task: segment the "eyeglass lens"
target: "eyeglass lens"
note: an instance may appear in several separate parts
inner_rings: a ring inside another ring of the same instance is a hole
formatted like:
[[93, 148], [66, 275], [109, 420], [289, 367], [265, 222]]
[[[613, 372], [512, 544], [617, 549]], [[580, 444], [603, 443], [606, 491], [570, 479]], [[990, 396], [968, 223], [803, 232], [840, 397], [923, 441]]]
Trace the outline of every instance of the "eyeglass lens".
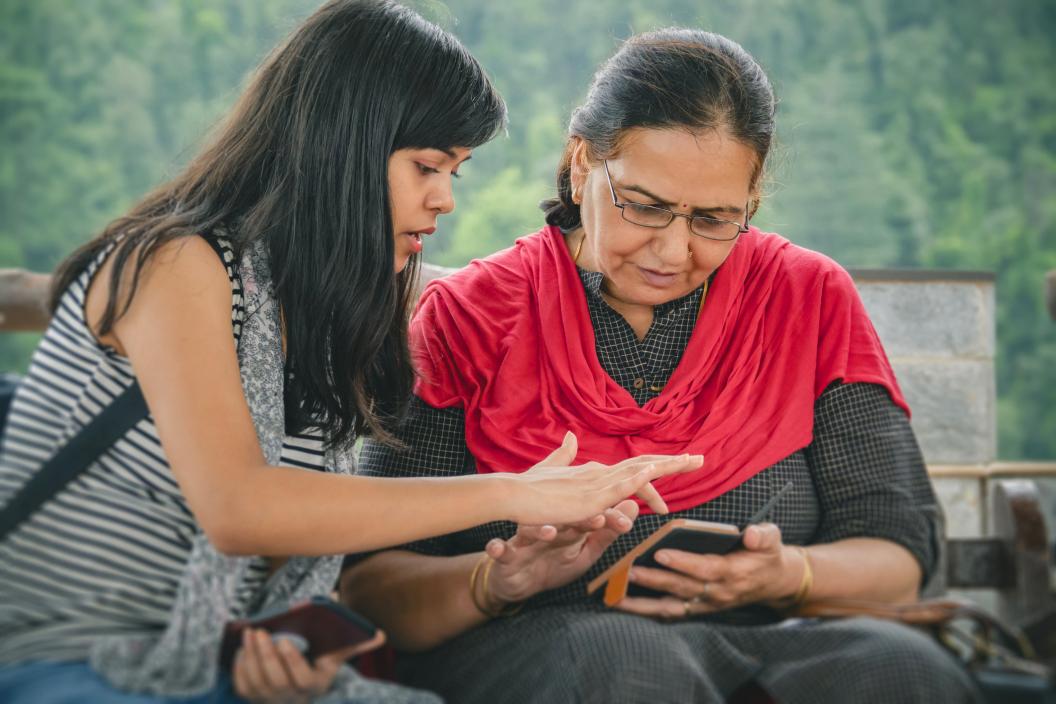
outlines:
[[[667, 226], [674, 217], [673, 213], [667, 210], [646, 205], [631, 203], [626, 203], [622, 209], [624, 218], [632, 223], [648, 227], [661, 228]], [[740, 233], [740, 227], [736, 224], [701, 216], [696, 216], [691, 219], [691, 228], [694, 233], [707, 238], [722, 240], [735, 239]]]

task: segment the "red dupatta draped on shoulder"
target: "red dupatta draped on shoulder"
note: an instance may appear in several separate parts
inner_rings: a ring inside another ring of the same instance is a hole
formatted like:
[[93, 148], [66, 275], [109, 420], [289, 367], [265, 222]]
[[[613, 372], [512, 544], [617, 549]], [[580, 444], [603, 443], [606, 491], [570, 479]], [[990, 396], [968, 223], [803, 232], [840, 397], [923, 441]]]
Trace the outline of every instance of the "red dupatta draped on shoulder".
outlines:
[[716, 274], [684, 355], [661, 394], [641, 407], [602, 368], [595, 352], [595, 338], [580, 278], [558, 228], [546, 227], [487, 259], [475, 261], [456, 274], [432, 283], [424, 292], [411, 325], [411, 345], [420, 375], [415, 392], [431, 406], [464, 408], [466, 441], [480, 472], [521, 472], [552, 452], [568, 429], [580, 439], [577, 460], [613, 463], [635, 455], [701, 453], [706, 459], [701, 471], [659, 479], [655, 484], [673, 511], [687, 509], [722, 494], [811, 442], [814, 401], [833, 380], [883, 384], [895, 402], [909, 413], [884, 351], [848, 274], [830, 259], [753, 228], [743, 235]]

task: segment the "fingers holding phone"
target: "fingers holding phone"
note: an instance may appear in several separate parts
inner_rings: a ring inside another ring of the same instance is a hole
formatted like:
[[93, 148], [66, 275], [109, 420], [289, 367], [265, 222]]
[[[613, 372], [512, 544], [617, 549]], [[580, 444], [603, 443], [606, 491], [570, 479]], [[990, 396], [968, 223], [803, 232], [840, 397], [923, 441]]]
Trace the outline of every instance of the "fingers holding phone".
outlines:
[[309, 664], [292, 638], [274, 638], [264, 630], [246, 629], [242, 632], [242, 646], [235, 658], [232, 674], [235, 690], [238, 695], [252, 702], [308, 702], [328, 690], [338, 668], [323, 664], [315, 668]]
[[269, 634], [266, 630], [246, 628], [242, 633], [242, 646], [235, 657], [232, 676], [236, 694], [252, 702], [291, 703], [310, 702], [328, 691], [343, 663], [349, 659], [373, 650], [384, 644], [385, 636], [379, 628], [372, 638], [319, 657], [311, 664], [305, 656], [307, 642], [296, 634], [281, 633]]
[[662, 594], [661, 598], [627, 597], [616, 606], [622, 610], [670, 618], [704, 614], [755, 603], [779, 604], [785, 602], [795, 591], [804, 569], [799, 551], [783, 544], [779, 527], [773, 524], [751, 525], [743, 532], [740, 548], [726, 554], [702, 554], [666, 548], [655, 553], [654, 558], [659, 567], [632, 567], [629, 578], [631, 584]]

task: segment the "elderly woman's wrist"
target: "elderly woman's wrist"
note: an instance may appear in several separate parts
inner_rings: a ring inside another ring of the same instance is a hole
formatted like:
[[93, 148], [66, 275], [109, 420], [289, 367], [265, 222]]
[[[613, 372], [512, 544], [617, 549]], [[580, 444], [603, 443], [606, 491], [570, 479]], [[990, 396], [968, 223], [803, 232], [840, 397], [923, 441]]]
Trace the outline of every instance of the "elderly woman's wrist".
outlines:
[[782, 549], [782, 573], [785, 577], [780, 581], [781, 586], [776, 597], [770, 600], [770, 605], [779, 608], [794, 608], [800, 606], [809, 598], [813, 585], [813, 569], [807, 547], [795, 545], [784, 545]]
[[470, 577], [469, 584], [470, 597], [477, 610], [482, 614], [490, 618], [512, 615], [520, 611], [523, 605], [523, 601], [505, 599], [495, 593], [492, 584], [491, 572], [496, 562], [485, 552], [475, 565]]

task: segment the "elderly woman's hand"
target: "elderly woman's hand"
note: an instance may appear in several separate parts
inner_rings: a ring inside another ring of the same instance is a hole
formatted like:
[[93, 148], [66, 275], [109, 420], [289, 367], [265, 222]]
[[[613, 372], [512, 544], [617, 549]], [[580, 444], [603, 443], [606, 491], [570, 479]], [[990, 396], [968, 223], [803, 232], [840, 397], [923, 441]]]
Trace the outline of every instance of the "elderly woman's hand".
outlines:
[[487, 604], [495, 606], [524, 600], [537, 593], [565, 585], [584, 574], [618, 536], [630, 530], [639, 510], [636, 501], [627, 500], [587, 521], [560, 527], [548, 526], [519, 526], [516, 534], [508, 540], [494, 539], [486, 545], [486, 554], [495, 562], [490, 571], [486, 594], [481, 595]]
[[655, 557], [666, 569], [635, 567], [631, 570], [631, 582], [671, 595], [658, 598], [626, 597], [615, 607], [629, 612], [672, 619], [713, 612], [754, 603], [783, 604], [795, 595], [804, 577], [806, 557], [801, 550], [783, 544], [780, 530], [775, 524], [760, 524], [747, 527], [743, 537], [744, 549], [725, 555], [705, 555], [667, 549], [658, 552]]

